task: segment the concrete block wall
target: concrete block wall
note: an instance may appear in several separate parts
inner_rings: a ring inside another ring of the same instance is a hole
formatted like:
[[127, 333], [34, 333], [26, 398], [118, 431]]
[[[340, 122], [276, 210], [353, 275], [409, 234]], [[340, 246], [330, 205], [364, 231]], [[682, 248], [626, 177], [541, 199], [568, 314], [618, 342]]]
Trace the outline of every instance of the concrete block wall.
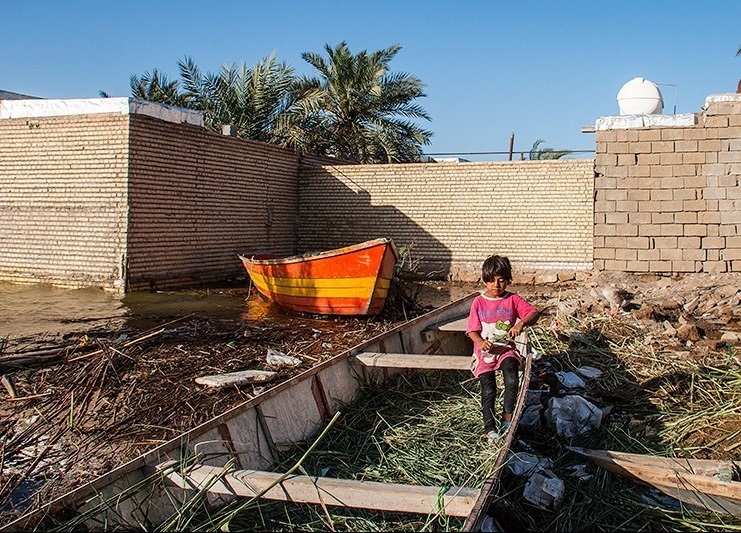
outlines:
[[741, 95], [710, 95], [702, 113], [697, 114], [690, 125], [617, 128], [596, 132], [594, 228], [594, 269], [634, 272], [671, 273], [706, 272], [741, 272]]
[[121, 286], [126, 245], [127, 215], [128, 117], [120, 115], [91, 115], [68, 117], [38, 117], [0, 120], [0, 280], [22, 283], [47, 282], [69, 287], [98, 286], [116, 288]]
[[412, 259], [420, 260], [419, 271], [434, 273], [456, 280], [477, 280], [482, 262], [489, 254], [507, 254], [516, 270], [579, 270], [592, 268], [592, 240], [594, 159], [536, 161], [404, 164], [382, 165], [302, 166], [299, 182], [299, 202], [298, 249], [303, 250], [322, 250], [380, 237], [392, 237], [399, 246], [411, 246]]
[[224, 279], [230, 276], [245, 275], [238, 253], [268, 250], [284, 256], [295, 253], [296, 244], [297, 182], [299, 159], [295, 152], [272, 145], [221, 135], [187, 124], [173, 124], [142, 115], [131, 115], [129, 162], [130, 217], [127, 253], [127, 276], [130, 289], [185, 286]]

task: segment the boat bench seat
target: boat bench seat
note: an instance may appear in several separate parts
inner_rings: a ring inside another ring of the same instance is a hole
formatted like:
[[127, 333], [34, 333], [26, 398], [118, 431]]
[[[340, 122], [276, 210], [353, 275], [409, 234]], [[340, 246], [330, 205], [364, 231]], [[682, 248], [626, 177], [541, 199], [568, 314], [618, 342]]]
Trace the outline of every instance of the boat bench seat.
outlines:
[[426, 329], [437, 331], [462, 332], [465, 332], [467, 327], [468, 315], [463, 317], [459, 318], [438, 324], [431, 325]]
[[468, 517], [480, 494], [480, 489], [465, 487], [420, 486], [294, 475], [252, 470], [233, 470], [225, 473], [222, 468], [203, 465], [196, 465], [184, 474], [168, 462], [158, 466], [165, 478], [176, 486], [197, 491], [206, 490], [210, 493], [250, 498], [259, 497], [271, 500], [390, 511], [426, 514], [438, 512], [439, 506], [443, 505], [445, 514], [451, 516]]
[[470, 370], [471, 366], [471, 355], [439, 355], [417, 354], [364, 352], [355, 355], [351, 362], [371, 367], [399, 368], [418, 369], [441, 370]]

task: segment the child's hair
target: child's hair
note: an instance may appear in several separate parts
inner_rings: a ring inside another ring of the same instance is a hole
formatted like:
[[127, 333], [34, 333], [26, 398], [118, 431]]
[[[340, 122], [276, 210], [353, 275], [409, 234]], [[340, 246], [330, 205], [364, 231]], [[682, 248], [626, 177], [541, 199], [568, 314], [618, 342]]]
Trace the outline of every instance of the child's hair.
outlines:
[[502, 277], [508, 281], [512, 281], [511, 266], [509, 259], [506, 256], [492, 255], [485, 260], [482, 267], [482, 279], [485, 283], [492, 282], [496, 276]]

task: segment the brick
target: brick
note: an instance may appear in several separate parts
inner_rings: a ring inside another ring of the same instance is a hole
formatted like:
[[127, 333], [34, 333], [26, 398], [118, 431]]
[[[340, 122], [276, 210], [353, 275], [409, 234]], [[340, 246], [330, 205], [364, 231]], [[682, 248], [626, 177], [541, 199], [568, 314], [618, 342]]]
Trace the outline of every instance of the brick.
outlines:
[[686, 261], [678, 260], [672, 260], [672, 272], [696, 272], [696, 262], [693, 260]]
[[659, 260], [660, 250], [656, 249], [650, 249], [646, 250], [637, 250], [637, 259], [640, 261], [655, 261]]
[[619, 260], [632, 261], [637, 260], [637, 254], [636, 250], [626, 249], [615, 249], [615, 258], [613, 259]]
[[680, 210], [674, 214], [674, 222], [680, 224], [693, 224], [691, 225], [697, 224], [697, 212], [685, 212]]
[[660, 249], [660, 260], [665, 261], [682, 261], [682, 250], [678, 249]]
[[680, 236], [684, 235], [684, 229], [683, 225], [679, 224], [661, 224], [661, 236]]
[[725, 247], [725, 237], [702, 237], [702, 248], [707, 249], [721, 249]]
[[629, 143], [629, 148], [626, 153], [631, 153], [635, 154], [640, 153], [648, 153], [652, 151], [653, 142], [642, 142], [638, 141]]
[[630, 272], [648, 272], [650, 265], [648, 261], [641, 261], [637, 260], [635, 261], [628, 261], [626, 265], [626, 270]]
[[689, 248], [685, 249], [682, 249], [682, 259], [684, 260], [701, 261], [705, 261], [707, 258], [707, 254], [706, 250], [700, 249]]
[[675, 249], [678, 244], [678, 237], [657, 237], [650, 238], [651, 243], [651, 247], [657, 249]]
[[637, 164], [642, 165], [646, 165], [650, 166], [653, 165], [657, 165], [661, 163], [661, 154], [645, 153], [637, 154]]
[[704, 116], [704, 126], [706, 129], [717, 128], [728, 128], [728, 117], [724, 116]]
[[662, 140], [662, 129], [642, 129], [638, 131], [638, 141], [657, 141]]
[[649, 247], [650, 241], [648, 237], [627, 237], [626, 240], [625, 246], [632, 249], [648, 249]]
[[698, 150], [698, 140], [676, 140], [675, 143], [675, 151], [683, 154], [681, 155], [687, 155], [683, 153], [696, 153]]
[[664, 128], [660, 130], [661, 132], [661, 140], [665, 141], [669, 141], [680, 140], [684, 139], [684, 128]]
[[[658, 201], [672, 200], [674, 197], [674, 191], [671, 189], [654, 189], [649, 191], [651, 200]], [[661, 208], [661, 204], [659, 204], [659, 211]]]
[[672, 153], [668, 153], [654, 154], [655, 155], [659, 155], [660, 159], [660, 165], [681, 165], [683, 162], [682, 153], [670, 152]]
[[[661, 141], [657, 142], [650, 142], [650, 151], [654, 153], [674, 152], [674, 141]], [[647, 149], [643, 151], [648, 151]]]

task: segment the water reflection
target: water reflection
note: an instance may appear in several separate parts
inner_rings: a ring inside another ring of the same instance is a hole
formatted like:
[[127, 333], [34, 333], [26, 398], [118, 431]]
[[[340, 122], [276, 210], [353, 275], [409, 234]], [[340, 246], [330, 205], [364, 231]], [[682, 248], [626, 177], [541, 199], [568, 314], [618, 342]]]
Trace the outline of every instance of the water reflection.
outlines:
[[96, 288], [64, 289], [45, 284], [21, 285], [0, 282], [0, 338], [20, 338], [43, 334], [56, 335], [100, 329], [114, 329], [123, 327], [146, 328], [191, 313], [218, 319], [239, 321], [245, 310], [245, 299], [251, 296], [247, 288], [235, 288], [158, 292], [136, 292], [123, 296]]

